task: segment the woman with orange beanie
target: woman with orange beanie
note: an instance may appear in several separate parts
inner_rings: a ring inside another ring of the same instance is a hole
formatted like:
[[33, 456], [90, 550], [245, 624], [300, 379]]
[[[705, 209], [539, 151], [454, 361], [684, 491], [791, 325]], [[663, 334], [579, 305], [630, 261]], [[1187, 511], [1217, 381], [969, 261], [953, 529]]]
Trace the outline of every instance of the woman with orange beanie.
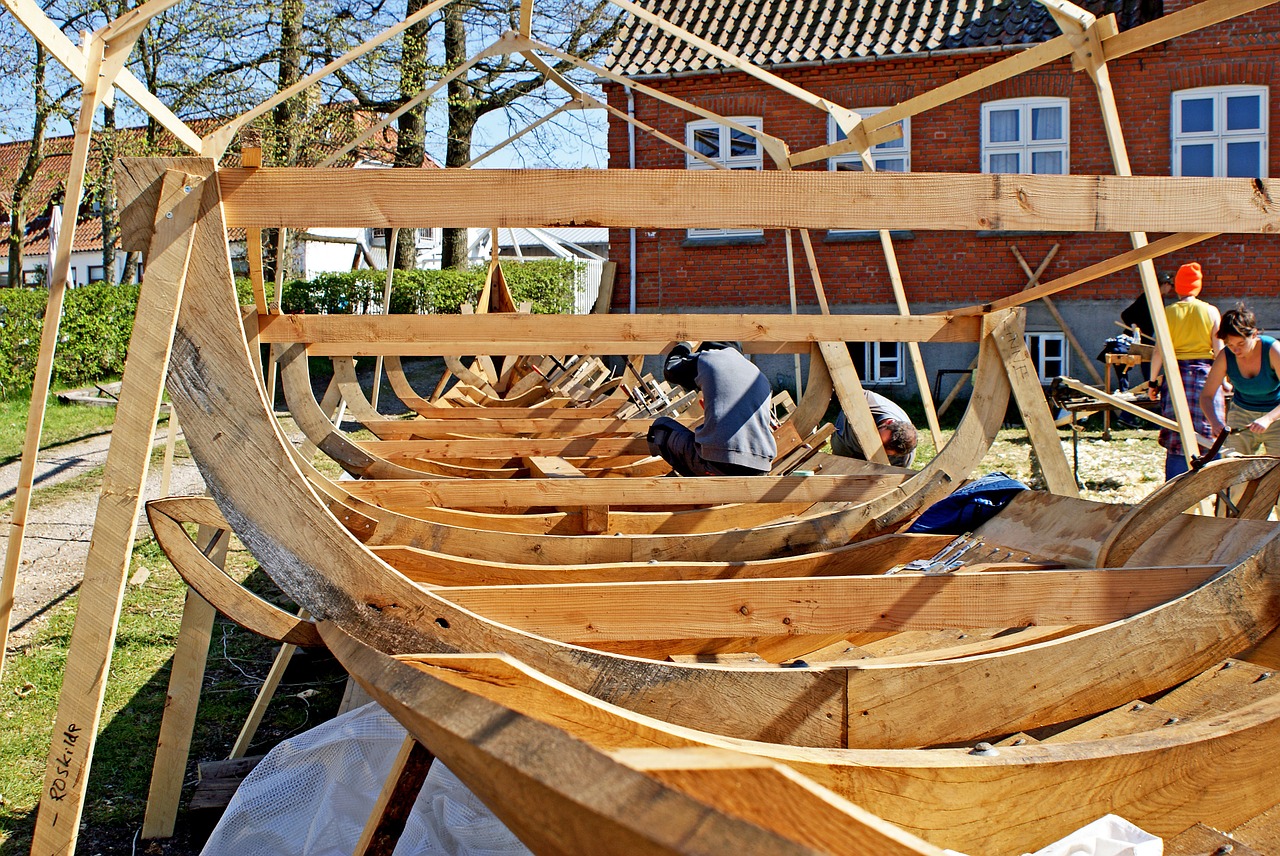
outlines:
[[[1196, 432], [1205, 437], [1212, 432], [1210, 421], [1200, 407], [1200, 396], [1220, 346], [1218, 335], [1221, 318], [1218, 308], [1198, 299], [1204, 281], [1200, 263], [1194, 262], [1180, 266], [1175, 276], [1174, 287], [1179, 299], [1164, 309], [1182, 382]], [[1166, 480], [1188, 470], [1179, 432], [1161, 428], [1158, 441], [1166, 450]], [[1163, 383], [1161, 351], [1157, 347], [1152, 358], [1149, 394], [1154, 399], [1158, 388], [1162, 402], [1161, 413], [1167, 418], [1175, 418], [1167, 383]], [[1221, 424], [1225, 418], [1224, 396], [1219, 388], [1214, 394], [1212, 402], [1215, 423]]]

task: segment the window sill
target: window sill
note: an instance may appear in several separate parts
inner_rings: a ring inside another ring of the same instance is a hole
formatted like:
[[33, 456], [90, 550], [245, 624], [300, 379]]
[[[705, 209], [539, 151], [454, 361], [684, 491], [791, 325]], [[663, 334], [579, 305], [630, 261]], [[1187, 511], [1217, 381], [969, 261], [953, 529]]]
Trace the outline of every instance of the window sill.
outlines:
[[764, 235], [748, 236], [695, 236], [687, 237], [680, 246], [689, 248], [757, 245], [765, 245]]
[[[834, 231], [828, 230], [822, 243], [854, 243], [879, 241], [879, 230]], [[895, 241], [914, 240], [914, 232], [909, 230], [890, 230], [889, 234], [891, 239]]]

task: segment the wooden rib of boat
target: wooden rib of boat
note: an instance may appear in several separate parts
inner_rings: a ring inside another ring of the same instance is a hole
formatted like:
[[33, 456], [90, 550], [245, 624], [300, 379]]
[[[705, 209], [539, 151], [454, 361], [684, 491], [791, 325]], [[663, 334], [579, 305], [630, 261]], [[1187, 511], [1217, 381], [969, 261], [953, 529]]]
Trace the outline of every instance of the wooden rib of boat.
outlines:
[[[455, 411], [466, 412], [485, 407], [500, 409], [533, 408], [552, 408], [570, 411], [599, 411], [596, 415], [610, 415], [630, 401], [618, 386], [605, 392], [597, 392], [588, 400], [558, 394], [545, 386], [529, 390], [542, 395], [523, 393], [516, 398], [498, 398], [485, 395], [476, 390], [477, 396], [460, 393], [434, 401], [421, 397], [409, 382], [399, 355], [390, 355], [385, 358], [384, 369], [393, 391], [402, 404], [412, 412], [425, 416], [442, 416]], [[368, 400], [357, 382], [354, 389], [343, 389], [344, 394], [359, 392], [358, 400]], [[335, 358], [335, 381], [338, 377], [338, 362], [353, 363], [352, 358]], [[353, 379], [344, 365], [342, 369], [342, 383], [349, 383]], [[354, 364], [350, 370], [354, 375]]]
[[[351, 474], [362, 478], [403, 479], [419, 479], [427, 475], [455, 478], [512, 478], [529, 476], [529, 467], [476, 467], [416, 458], [396, 463], [364, 450], [339, 431], [326, 417], [312, 394], [305, 350], [301, 345], [277, 350], [276, 358], [284, 394], [295, 422], [312, 443]], [[352, 368], [350, 379], [340, 385], [345, 400], [354, 404], [353, 417], [371, 423], [388, 421], [374, 411], [356, 382]], [[646, 457], [646, 462], [625, 464], [618, 468], [621, 474], [652, 475], [670, 471], [666, 463]], [[334, 368], [351, 362], [337, 360]]]
[[[860, 501], [850, 503], [776, 502], [768, 506], [743, 504], [694, 511], [629, 511], [616, 505], [634, 505], [634, 501], [596, 505], [601, 521], [590, 527], [578, 512], [530, 519], [526, 514], [483, 516], [434, 507], [439, 503], [422, 490], [415, 491], [408, 483], [427, 474], [445, 476], [467, 475], [464, 470], [431, 462], [419, 472], [370, 454], [341, 433], [325, 418], [310, 391], [304, 351], [296, 345], [279, 354], [282, 382], [296, 422], [314, 443], [348, 471], [368, 479], [392, 479], [391, 484], [345, 483], [322, 489], [350, 507], [347, 497], [384, 508], [394, 513], [472, 529], [574, 534], [591, 531], [607, 535], [664, 535], [668, 533], [711, 533], [821, 517], [838, 526], [866, 522], [868, 515], [878, 515], [877, 529], [889, 527], [921, 506], [911, 487], [935, 494], [939, 467], [950, 463], [959, 472], [957, 449], [988, 443], [995, 413], [994, 399], [984, 421], [965, 420], [933, 471], [914, 477], [906, 489], [900, 488], [902, 477], [890, 475]], [[426, 537], [397, 535], [397, 540], [434, 544], [437, 550], [475, 557], [491, 556], [496, 548], [513, 558], [540, 556], [536, 561], [565, 562], [584, 561], [591, 548], [589, 542], [571, 545], [575, 558], [540, 543], [486, 547], [487, 535], [452, 537], [445, 530]], [[629, 560], [648, 560], [699, 545], [662, 539], [630, 544]], [[773, 527], [760, 544], [742, 541], [729, 558], [753, 558], [779, 551], [779, 544], [793, 533]], [[801, 428], [807, 427], [817, 409], [812, 400], [829, 401], [830, 379], [818, 377], [810, 385], [810, 392], [792, 416]], [[910, 473], [828, 456], [820, 466], [827, 473]], [[802, 442], [789, 421], [779, 432], [782, 453]], [[478, 499], [472, 506], [491, 509], [508, 499], [496, 495], [492, 500]], [[484, 472], [487, 478], [523, 476], [522, 470]], [[605, 545], [607, 557], [619, 558], [622, 544]], [[889, 495], [902, 511], [895, 514], [884, 499]], [[809, 532], [828, 531], [805, 523]], [[447, 547], [445, 541], [462, 544], [460, 548]]]
[[[779, 763], [934, 845], [976, 854], [1018, 854], [1038, 849], [1106, 813], [1117, 813], [1156, 835], [1172, 837], [1199, 822], [1230, 831], [1280, 804], [1272, 759], [1280, 747], [1280, 685], [1270, 678], [1277, 661], [1274, 649], [1215, 665], [1155, 700], [1132, 699], [1108, 713], [1039, 737], [1017, 733], [995, 746], [911, 749], [808, 749], [735, 739], [689, 729], [608, 704], [538, 673], [512, 658], [492, 655], [431, 655], [390, 657], [363, 644], [326, 621], [320, 634], [354, 677], [430, 750], [467, 759], [458, 774], [505, 819], [519, 799], [480, 761], [537, 722], [539, 739], [580, 739], [629, 770], [640, 769], [679, 781], [698, 781], [724, 796], [753, 788], [754, 776], [709, 763], [717, 772], [683, 773], [684, 765], [703, 751], [741, 753], [760, 762]], [[556, 754], [539, 752], [546, 782], [571, 790], [580, 784], [572, 765], [554, 769]], [[775, 804], [783, 836], [812, 828], [808, 814], [790, 815], [785, 804]], [[612, 812], [593, 803], [582, 808], [578, 824], [598, 822], [607, 842]], [[511, 828], [519, 835], [528, 834], [516, 818]]]
[[[1275, 626], [1280, 608], [1270, 564], [1276, 560], [1275, 526], [1258, 521], [1219, 521], [1182, 515], [1180, 508], [1139, 509], [1164, 519], [1127, 564], [1177, 544], [1177, 567], [1201, 555], [1222, 568], [1207, 581], [1144, 612], [1043, 643], [975, 655], [878, 666], [864, 661], [794, 668], [667, 662], [594, 650], [503, 625], [454, 604], [438, 590], [416, 584], [370, 553], [331, 515], [295, 466], [254, 380], [225, 257], [225, 232], [217, 206], [208, 208], [194, 234], [193, 255], [174, 340], [170, 390], [180, 412], [187, 410], [188, 442], [226, 519], [285, 592], [309, 610], [381, 649], [393, 652], [504, 652], [601, 699], [673, 722], [744, 738], [814, 746], [920, 746], [1012, 731], [1072, 719], [1169, 686], [1254, 643]], [[944, 488], [973, 466], [971, 451], [998, 426], [1009, 390], [991, 334], [980, 349], [979, 369], [989, 369], [966, 418], [968, 443], [951, 442], [927, 468], [888, 496], [841, 512], [744, 532], [681, 536], [684, 556], [716, 556], [730, 560], [747, 544], [750, 558], [842, 544], [876, 524], [879, 512], [898, 512], [907, 500], [926, 502], [929, 492], [915, 486], [923, 480]], [[994, 541], [1044, 554], [1032, 546], [1060, 530], [1115, 511], [1082, 501], [1028, 527], [1020, 544], [1007, 532]], [[1225, 475], [1266, 477], [1275, 461], [1255, 460], [1207, 468], [1186, 483], [1220, 482]], [[1019, 593], [1018, 618], [982, 620], [1017, 627], [1026, 605], [1052, 592], [1031, 582]], [[1142, 513], [1116, 522], [1120, 533], [1145, 531]], [[1005, 336], [1021, 338], [1017, 327], [995, 318], [985, 324]], [[1096, 556], [1096, 548], [1075, 538], [1070, 549]], [[1000, 402], [994, 426], [986, 425], [994, 401]]]

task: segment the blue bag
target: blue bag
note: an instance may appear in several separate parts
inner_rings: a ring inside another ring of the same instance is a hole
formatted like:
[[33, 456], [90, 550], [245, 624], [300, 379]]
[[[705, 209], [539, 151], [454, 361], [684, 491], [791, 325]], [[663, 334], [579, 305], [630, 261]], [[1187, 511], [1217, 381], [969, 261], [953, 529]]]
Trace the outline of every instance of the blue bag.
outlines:
[[927, 533], [960, 535], [973, 530], [994, 516], [1007, 505], [1018, 492], [1028, 489], [1026, 485], [1001, 472], [993, 472], [968, 483], [926, 509], [905, 532], [912, 533]]

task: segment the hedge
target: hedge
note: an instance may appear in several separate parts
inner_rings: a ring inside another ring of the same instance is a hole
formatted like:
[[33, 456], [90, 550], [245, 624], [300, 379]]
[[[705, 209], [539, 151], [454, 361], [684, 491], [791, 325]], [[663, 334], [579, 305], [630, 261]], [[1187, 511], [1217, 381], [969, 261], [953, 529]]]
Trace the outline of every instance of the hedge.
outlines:
[[[385, 284], [385, 272], [366, 270], [323, 274], [307, 282], [293, 281], [283, 285], [282, 311], [316, 314], [364, 314], [380, 312]], [[394, 272], [390, 309], [392, 314], [459, 314], [462, 303], [475, 303], [483, 286], [488, 265], [481, 264], [462, 270], [418, 270]], [[572, 260], [549, 259], [503, 264], [503, 271], [514, 300], [518, 303], [530, 301], [535, 313], [566, 313], [572, 311], [575, 275], [579, 263]]]
[[[94, 284], [71, 289], [66, 292], [53, 369], [53, 382], [62, 385], [82, 385], [119, 375], [123, 369], [139, 291], [138, 286], [113, 286]], [[0, 396], [9, 397], [30, 392], [39, 349], [43, 318], [48, 299], [48, 290], [38, 289], [0, 288]]]
[[[53, 383], [66, 386], [86, 385], [122, 374], [140, 288], [96, 283], [67, 290], [53, 369]], [[29, 394], [32, 385], [48, 291], [42, 289], [0, 288], [0, 399]], [[328, 314], [380, 312], [385, 273], [365, 270], [321, 275], [312, 280], [286, 282], [283, 291], [283, 311]], [[391, 312], [405, 314], [458, 314], [462, 303], [474, 303], [483, 285], [486, 267], [481, 265], [465, 270], [434, 270], [396, 271], [393, 276]], [[572, 312], [576, 261], [556, 259], [503, 264], [503, 270], [515, 301], [530, 301], [538, 314]], [[241, 304], [253, 303], [248, 279], [237, 279], [236, 286]]]

